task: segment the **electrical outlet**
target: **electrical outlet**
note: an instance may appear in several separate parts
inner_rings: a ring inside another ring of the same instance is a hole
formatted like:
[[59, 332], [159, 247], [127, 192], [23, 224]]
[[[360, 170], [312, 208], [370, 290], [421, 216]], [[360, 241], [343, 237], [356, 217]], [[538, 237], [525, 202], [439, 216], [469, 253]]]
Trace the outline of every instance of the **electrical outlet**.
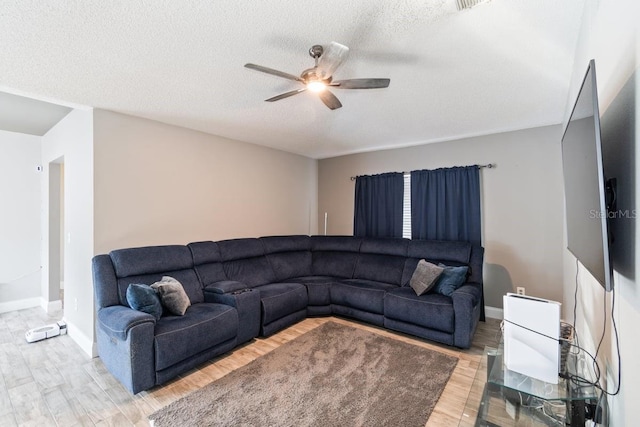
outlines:
[[516, 289], [516, 293], [519, 295], [525, 295], [525, 287], [517, 287]]

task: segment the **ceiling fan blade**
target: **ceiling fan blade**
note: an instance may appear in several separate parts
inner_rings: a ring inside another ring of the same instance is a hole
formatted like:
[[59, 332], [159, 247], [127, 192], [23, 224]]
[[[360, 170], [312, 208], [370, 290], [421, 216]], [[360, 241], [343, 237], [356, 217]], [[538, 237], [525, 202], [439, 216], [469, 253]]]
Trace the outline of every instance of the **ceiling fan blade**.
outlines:
[[297, 81], [304, 83], [304, 80], [297, 76], [277, 70], [262, 66], [250, 63], [243, 65], [247, 68], [259, 71], [265, 73], [292, 80]]
[[341, 103], [335, 95], [329, 91], [325, 89], [324, 91], [318, 93], [319, 96], [322, 101], [326, 106], [332, 110], [334, 110], [342, 107]]
[[331, 86], [341, 89], [365, 89], [380, 88], [384, 88], [388, 87], [390, 83], [390, 79], [384, 78], [363, 78], [359, 79], [351, 79], [331, 82]]
[[349, 51], [348, 47], [332, 41], [331, 43], [324, 51], [320, 57], [317, 66], [318, 74], [321, 79], [326, 79], [332, 76], [336, 70], [347, 58]]
[[267, 102], [272, 102], [280, 100], [300, 93], [306, 90], [306, 88], [307, 87], [296, 90], [295, 90], [281, 94], [265, 100]]

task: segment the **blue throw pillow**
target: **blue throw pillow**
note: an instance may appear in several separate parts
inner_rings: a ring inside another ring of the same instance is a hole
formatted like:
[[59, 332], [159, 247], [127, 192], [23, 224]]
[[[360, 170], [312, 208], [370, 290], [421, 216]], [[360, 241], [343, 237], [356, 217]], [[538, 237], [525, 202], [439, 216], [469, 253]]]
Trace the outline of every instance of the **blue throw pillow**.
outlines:
[[451, 296], [453, 292], [465, 283], [468, 270], [468, 266], [453, 267], [449, 267], [443, 264], [439, 264], [439, 267], [445, 268], [433, 287], [432, 291], [447, 296]]
[[147, 313], [153, 315], [158, 321], [163, 314], [163, 308], [161, 304], [160, 298], [156, 291], [148, 285], [142, 284], [130, 284], [127, 289], [126, 296], [127, 301], [131, 308], [135, 310]]

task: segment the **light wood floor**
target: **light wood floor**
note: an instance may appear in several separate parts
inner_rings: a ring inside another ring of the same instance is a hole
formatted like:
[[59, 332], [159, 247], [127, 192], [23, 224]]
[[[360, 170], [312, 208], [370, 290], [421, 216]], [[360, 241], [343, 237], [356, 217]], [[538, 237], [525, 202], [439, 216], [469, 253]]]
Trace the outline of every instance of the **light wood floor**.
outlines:
[[148, 426], [147, 415], [227, 374], [289, 341], [328, 321], [346, 324], [459, 357], [459, 362], [426, 426], [457, 426], [460, 419], [485, 345], [496, 345], [500, 323], [490, 318], [486, 323], [480, 323], [471, 349], [463, 351], [336, 317], [307, 319], [266, 339], [257, 339], [201, 366], [164, 385], [133, 396], [108, 373], [99, 358], [92, 359], [85, 355], [69, 336], [61, 336], [30, 344], [24, 340], [25, 330], [60, 320], [61, 314], [48, 316], [40, 307], [0, 314], [0, 426], [30, 425], [37, 426], [129, 426]]

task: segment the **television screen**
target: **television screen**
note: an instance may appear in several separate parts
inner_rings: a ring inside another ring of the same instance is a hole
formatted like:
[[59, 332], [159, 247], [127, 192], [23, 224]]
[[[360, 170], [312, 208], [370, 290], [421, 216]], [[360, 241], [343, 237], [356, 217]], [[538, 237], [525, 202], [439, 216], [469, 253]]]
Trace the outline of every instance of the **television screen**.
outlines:
[[609, 250], [608, 213], [606, 202], [606, 182], [604, 174], [596, 81], [595, 62], [591, 60], [562, 139], [562, 150], [568, 247], [570, 251], [607, 291], [611, 291], [613, 284]]

